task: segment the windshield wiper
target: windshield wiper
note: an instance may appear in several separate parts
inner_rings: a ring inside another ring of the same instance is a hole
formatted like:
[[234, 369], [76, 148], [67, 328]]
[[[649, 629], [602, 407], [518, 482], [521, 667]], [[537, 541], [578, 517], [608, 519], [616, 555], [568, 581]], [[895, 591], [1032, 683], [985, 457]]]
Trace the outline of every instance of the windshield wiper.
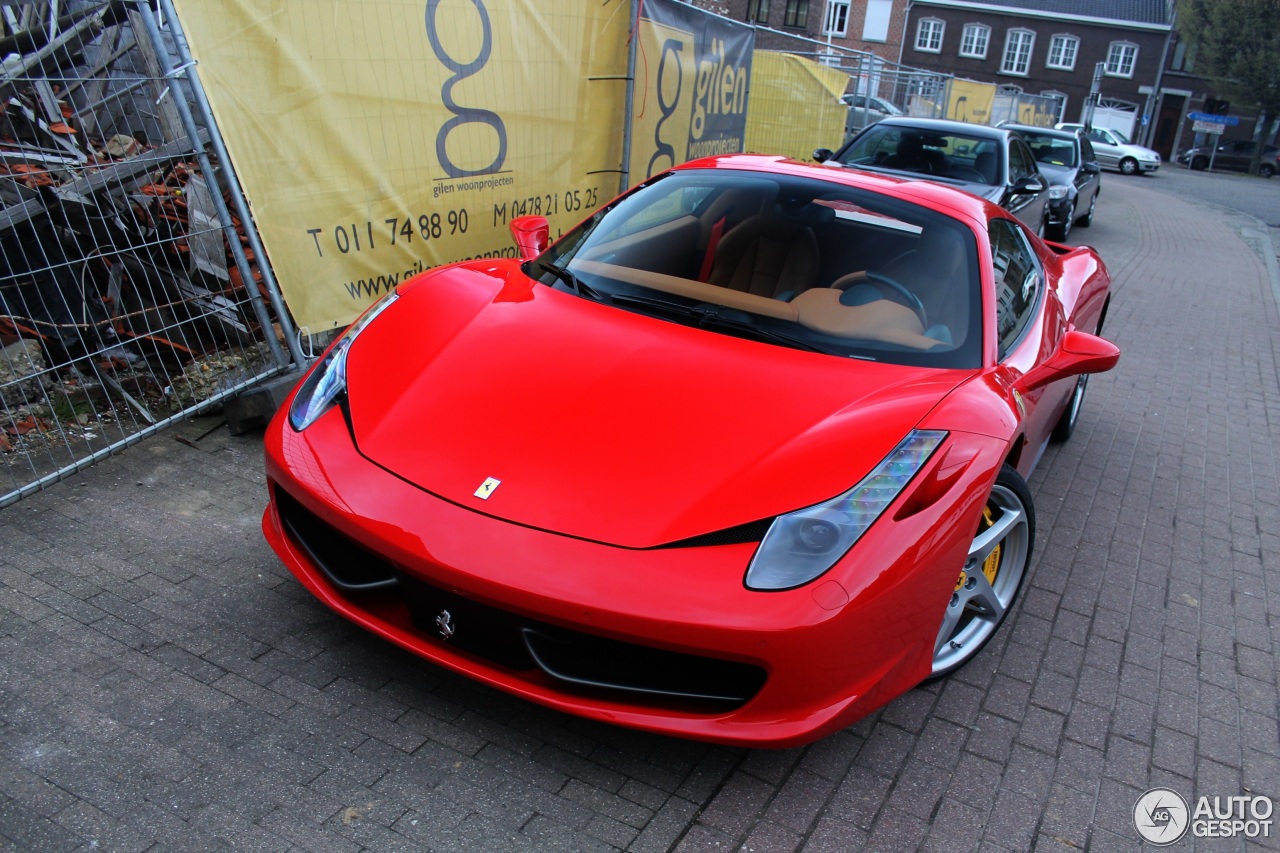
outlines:
[[665, 313], [689, 321], [689, 325], [705, 329], [738, 332], [743, 337], [812, 352], [844, 357], [846, 354], [802, 338], [759, 326], [751, 322], [724, 316], [723, 311], [737, 311], [726, 307], [703, 303], [689, 306], [677, 302], [634, 294], [615, 294], [612, 301], [617, 307], [649, 309], [648, 313], [660, 316]]
[[582, 297], [602, 302], [610, 301], [604, 294], [586, 283], [579, 277], [565, 267], [546, 261], [537, 261], [538, 265], [569, 286], [574, 293]]

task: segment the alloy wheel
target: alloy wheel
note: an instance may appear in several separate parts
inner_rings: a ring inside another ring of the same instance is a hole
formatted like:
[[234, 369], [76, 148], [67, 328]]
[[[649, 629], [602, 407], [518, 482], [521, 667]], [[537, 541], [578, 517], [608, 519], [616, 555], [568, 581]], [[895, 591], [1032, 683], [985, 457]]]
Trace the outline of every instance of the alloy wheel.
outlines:
[[1014, 469], [1005, 464], [989, 496], [976, 534], [945, 611], [937, 637], [931, 675], [937, 677], [948, 674], [972, 659], [993, 636], [1014, 602], [1029, 565], [1034, 535], [1034, 507], [1026, 484]]
[[1079, 224], [1082, 227], [1089, 227], [1092, 223], [1096, 207], [1099, 192], [1095, 191], [1091, 199], [1089, 206], [1085, 215], [1080, 219]]

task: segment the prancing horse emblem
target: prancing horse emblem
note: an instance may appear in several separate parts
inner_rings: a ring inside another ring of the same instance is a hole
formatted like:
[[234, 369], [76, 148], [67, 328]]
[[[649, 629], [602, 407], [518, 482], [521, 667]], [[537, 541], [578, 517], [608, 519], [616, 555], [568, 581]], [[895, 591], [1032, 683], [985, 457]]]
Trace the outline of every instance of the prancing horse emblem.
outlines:
[[501, 483], [501, 481], [492, 477], [488, 477], [484, 481], [473, 494], [477, 497], [481, 499], [487, 500]]
[[443, 610], [436, 618], [435, 623], [442, 639], [447, 641], [455, 634], [455, 626], [452, 620], [452, 616], [448, 610]]

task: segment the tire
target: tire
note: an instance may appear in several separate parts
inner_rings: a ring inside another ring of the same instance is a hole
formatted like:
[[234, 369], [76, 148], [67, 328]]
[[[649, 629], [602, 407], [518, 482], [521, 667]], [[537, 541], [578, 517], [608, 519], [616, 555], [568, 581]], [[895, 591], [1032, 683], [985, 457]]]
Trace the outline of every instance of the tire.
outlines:
[[1053, 233], [1053, 237], [1056, 241], [1063, 242], [1068, 238], [1076, 217], [1075, 210], [1075, 202], [1070, 205], [1061, 225], [1054, 226]]
[[1202, 171], [1206, 169], [1208, 165], [1208, 159], [1201, 157], [1195, 157], [1190, 164], [1190, 169], [1197, 171]]
[[1259, 175], [1269, 180], [1275, 173], [1275, 168], [1272, 164], [1264, 163], [1259, 166]]
[[1059, 443], [1067, 441], [1073, 434], [1086, 393], [1089, 375], [1079, 375], [1070, 399], [1066, 408], [1051, 433], [1051, 440]]
[[1138, 171], [1138, 164], [1135, 158], [1129, 157], [1124, 157], [1119, 164], [1119, 169], [1122, 174], [1129, 175], [1135, 175]]
[[1095, 213], [1098, 195], [1101, 193], [1099, 188], [1093, 195], [1086, 213], [1078, 220], [1079, 227], [1091, 227]]
[[931, 679], [948, 675], [973, 659], [994, 635], [1014, 604], [1030, 564], [1035, 534], [1035, 511], [1031, 495], [1022, 477], [1006, 463], [998, 475], [986, 502], [975, 538], [946, 609], [937, 637]]

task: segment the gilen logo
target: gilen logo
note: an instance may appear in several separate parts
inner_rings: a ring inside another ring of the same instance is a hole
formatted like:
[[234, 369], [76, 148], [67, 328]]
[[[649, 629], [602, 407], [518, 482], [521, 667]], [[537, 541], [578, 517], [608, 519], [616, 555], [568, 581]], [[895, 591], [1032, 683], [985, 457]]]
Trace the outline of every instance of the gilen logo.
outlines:
[[[436, 143], [437, 159], [451, 179], [501, 172], [507, 152], [507, 134], [505, 124], [500, 116], [491, 110], [461, 106], [454, 101], [453, 90], [456, 84], [482, 71], [490, 58], [493, 41], [491, 21], [483, 0], [471, 0], [478, 18], [480, 37], [480, 45], [476, 57], [468, 61], [455, 58], [445, 49], [437, 23], [438, 10], [442, 0], [427, 0], [425, 14], [427, 35], [434, 55], [453, 75], [445, 81], [440, 93], [441, 101], [453, 117], [443, 124], [437, 134]], [[468, 124], [488, 125], [496, 135], [497, 151], [492, 161], [486, 166], [476, 169], [464, 168], [454, 163], [447, 150], [447, 139], [454, 130]]]
[[1133, 814], [1134, 825], [1141, 837], [1146, 841], [1157, 846], [1165, 846], [1178, 842], [1186, 833], [1189, 826], [1189, 810], [1186, 800], [1176, 792], [1166, 788], [1154, 788], [1143, 794], [1136, 802]]

